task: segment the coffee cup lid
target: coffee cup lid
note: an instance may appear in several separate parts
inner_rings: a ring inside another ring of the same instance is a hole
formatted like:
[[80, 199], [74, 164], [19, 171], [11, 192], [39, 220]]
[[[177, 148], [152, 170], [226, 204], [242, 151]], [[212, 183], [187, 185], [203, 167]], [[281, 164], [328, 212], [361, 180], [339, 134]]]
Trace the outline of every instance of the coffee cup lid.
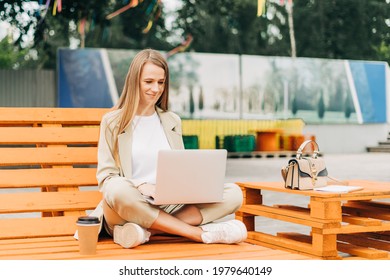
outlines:
[[94, 216], [82, 216], [78, 218], [77, 223], [82, 224], [94, 224], [99, 223], [99, 218]]

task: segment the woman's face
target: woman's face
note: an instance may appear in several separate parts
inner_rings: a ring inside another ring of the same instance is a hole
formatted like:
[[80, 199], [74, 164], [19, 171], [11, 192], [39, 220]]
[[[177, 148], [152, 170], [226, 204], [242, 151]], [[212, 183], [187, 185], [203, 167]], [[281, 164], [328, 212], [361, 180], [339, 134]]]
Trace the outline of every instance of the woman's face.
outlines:
[[165, 70], [162, 68], [148, 61], [143, 67], [140, 77], [140, 100], [137, 115], [150, 115], [154, 113], [155, 109], [154, 107], [159, 98], [162, 94], [164, 90], [165, 76]]

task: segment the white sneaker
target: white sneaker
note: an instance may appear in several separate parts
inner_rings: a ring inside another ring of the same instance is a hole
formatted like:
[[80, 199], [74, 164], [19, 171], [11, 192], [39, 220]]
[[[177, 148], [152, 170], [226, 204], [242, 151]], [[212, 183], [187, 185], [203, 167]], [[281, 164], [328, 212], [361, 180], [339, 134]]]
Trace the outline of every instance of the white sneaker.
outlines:
[[125, 248], [132, 248], [144, 243], [148, 241], [151, 234], [145, 229], [138, 225], [134, 223], [127, 223], [122, 226], [116, 225], [115, 227], [114, 225], [113, 236], [114, 243], [118, 244]]
[[238, 243], [244, 241], [247, 237], [247, 230], [245, 226], [241, 221], [237, 220], [231, 220], [223, 222], [215, 223], [211, 223], [201, 226], [203, 230], [201, 237], [204, 243], [224, 243], [229, 244]]

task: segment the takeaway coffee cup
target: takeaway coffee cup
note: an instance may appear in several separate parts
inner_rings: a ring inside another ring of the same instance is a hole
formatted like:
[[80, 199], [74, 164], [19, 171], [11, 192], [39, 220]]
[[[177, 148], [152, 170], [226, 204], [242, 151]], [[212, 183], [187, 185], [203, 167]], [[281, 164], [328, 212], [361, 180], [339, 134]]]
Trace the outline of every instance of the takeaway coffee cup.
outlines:
[[79, 248], [80, 254], [85, 255], [89, 255], [96, 254], [96, 250], [98, 238], [100, 223], [98, 217], [88, 216], [83, 216], [78, 218], [77, 223], [78, 232]]

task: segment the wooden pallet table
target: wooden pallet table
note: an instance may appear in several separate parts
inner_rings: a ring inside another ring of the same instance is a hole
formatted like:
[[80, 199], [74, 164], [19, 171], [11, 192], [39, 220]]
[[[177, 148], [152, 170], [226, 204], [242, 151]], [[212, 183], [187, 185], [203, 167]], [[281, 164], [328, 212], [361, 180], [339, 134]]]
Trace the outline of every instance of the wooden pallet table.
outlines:
[[[347, 193], [326, 193], [312, 190], [305, 191], [285, 189], [283, 182], [238, 182], [244, 193], [244, 204], [237, 215], [246, 225], [249, 232], [247, 241], [256, 244], [307, 254], [325, 259], [340, 259], [344, 256], [369, 259], [388, 259], [390, 248], [390, 203], [386, 201], [390, 196], [390, 183], [358, 180], [350, 180], [349, 185], [363, 186], [363, 190]], [[280, 232], [276, 234], [255, 231], [255, 216], [262, 216], [268, 218], [310, 227], [311, 231], [309, 235], [296, 232]], [[286, 196], [291, 196], [291, 203], [282, 205], [267, 205], [261, 191], [266, 191], [282, 193]], [[293, 195], [309, 197], [309, 205], [305, 207], [294, 205]]]

